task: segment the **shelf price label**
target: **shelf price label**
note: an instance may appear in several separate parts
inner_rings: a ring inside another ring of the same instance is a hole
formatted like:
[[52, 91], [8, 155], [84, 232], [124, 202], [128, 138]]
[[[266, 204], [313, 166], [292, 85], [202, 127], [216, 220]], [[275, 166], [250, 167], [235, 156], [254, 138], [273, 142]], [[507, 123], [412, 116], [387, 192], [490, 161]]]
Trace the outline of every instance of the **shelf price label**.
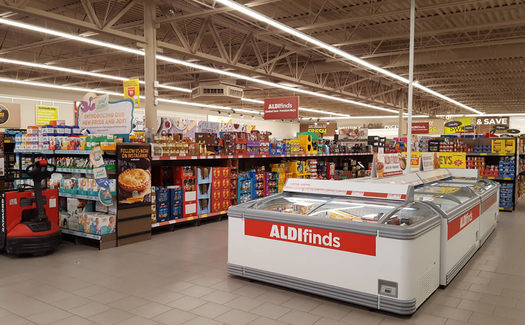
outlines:
[[440, 168], [466, 168], [466, 153], [464, 152], [440, 152], [439, 155], [439, 164]]

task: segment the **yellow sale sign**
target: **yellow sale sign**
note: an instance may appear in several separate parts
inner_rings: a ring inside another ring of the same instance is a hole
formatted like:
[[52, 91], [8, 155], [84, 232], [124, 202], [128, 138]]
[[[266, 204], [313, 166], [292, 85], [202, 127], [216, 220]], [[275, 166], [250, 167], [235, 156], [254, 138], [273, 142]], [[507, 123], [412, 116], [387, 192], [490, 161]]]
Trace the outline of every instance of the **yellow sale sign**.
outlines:
[[51, 106], [37, 105], [36, 108], [36, 124], [39, 125], [46, 125], [50, 124], [50, 121], [57, 120], [58, 120], [58, 107]]
[[464, 152], [440, 152], [439, 155], [439, 162], [440, 168], [466, 168], [466, 153]]
[[132, 99], [134, 102], [134, 108], [140, 108], [140, 88], [139, 79], [131, 79], [123, 81], [123, 89], [124, 97]]

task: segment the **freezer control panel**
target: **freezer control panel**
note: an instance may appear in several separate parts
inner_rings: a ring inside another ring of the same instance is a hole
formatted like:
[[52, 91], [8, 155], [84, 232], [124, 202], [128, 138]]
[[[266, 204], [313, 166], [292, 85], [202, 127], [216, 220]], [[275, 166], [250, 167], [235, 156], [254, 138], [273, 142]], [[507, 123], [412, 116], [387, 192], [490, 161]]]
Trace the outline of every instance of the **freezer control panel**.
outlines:
[[378, 293], [381, 295], [396, 298], [398, 297], [398, 283], [396, 282], [389, 281], [380, 279], [379, 281], [378, 279]]

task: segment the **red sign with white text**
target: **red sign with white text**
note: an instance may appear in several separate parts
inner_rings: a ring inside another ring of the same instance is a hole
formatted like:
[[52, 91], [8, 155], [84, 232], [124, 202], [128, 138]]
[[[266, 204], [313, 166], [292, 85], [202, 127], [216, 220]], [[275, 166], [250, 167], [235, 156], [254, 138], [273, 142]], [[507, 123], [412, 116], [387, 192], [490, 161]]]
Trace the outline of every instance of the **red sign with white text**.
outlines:
[[463, 214], [459, 217], [453, 220], [452, 222], [448, 223], [448, 241], [480, 216], [480, 205], [476, 205], [476, 206]]
[[249, 219], [245, 219], [245, 235], [299, 244], [343, 251], [373, 256], [376, 256], [376, 236], [353, 233], [317, 228], [257, 220]]
[[264, 119], [297, 119], [298, 115], [299, 97], [293, 96], [294, 97], [269, 98], [264, 100]]
[[412, 125], [412, 134], [429, 134], [429, 122], [413, 122]]

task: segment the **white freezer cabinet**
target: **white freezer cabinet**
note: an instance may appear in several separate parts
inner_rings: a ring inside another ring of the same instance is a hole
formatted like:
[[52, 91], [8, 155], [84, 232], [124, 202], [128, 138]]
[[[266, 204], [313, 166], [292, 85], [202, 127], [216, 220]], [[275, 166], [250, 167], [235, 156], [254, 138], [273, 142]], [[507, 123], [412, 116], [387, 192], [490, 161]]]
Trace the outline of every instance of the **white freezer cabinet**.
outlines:
[[412, 202], [413, 188], [409, 185], [388, 185], [368, 191], [365, 185], [330, 181], [288, 180], [283, 193], [229, 208], [228, 257], [228, 271], [232, 274], [308, 292], [399, 314], [411, 314], [439, 287], [440, 229], [442, 216], [425, 202]]

